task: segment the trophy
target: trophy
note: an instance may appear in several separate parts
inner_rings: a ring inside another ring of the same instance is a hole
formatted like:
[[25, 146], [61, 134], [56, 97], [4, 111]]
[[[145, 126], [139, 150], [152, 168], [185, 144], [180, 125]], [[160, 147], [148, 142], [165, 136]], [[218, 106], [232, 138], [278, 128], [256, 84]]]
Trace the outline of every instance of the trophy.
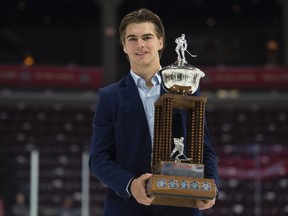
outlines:
[[[204, 120], [206, 97], [194, 96], [191, 95], [197, 90], [201, 78], [205, 76], [203, 71], [187, 63], [185, 56], [185, 52], [194, 57], [187, 49], [187, 43], [184, 33], [174, 41], [178, 43], [175, 50], [178, 56], [177, 61], [170, 65], [162, 68], [160, 71], [163, 86], [167, 93], [163, 94], [155, 103], [154, 138], [152, 164], [152, 175], [148, 181], [147, 186], [147, 195], [155, 197], [152, 204], [163, 205], [186, 207], [196, 207], [196, 199], [207, 200], [212, 199], [216, 196], [217, 190], [213, 179], [208, 179], [204, 178], [203, 150], [204, 134]], [[187, 134], [180, 135], [180, 137], [173, 137], [173, 109], [180, 109], [187, 111]]]

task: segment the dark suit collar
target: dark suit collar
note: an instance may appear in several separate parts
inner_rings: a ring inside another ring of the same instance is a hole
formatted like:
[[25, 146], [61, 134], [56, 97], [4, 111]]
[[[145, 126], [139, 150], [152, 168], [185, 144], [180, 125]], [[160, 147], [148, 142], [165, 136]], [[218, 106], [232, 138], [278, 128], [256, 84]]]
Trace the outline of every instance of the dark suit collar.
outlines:
[[129, 72], [124, 79], [124, 85], [125, 89], [129, 95], [139, 95], [138, 92], [137, 87], [133, 79], [133, 78]]
[[137, 87], [130, 73], [128, 73], [124, 79], [124, 88], [125, 92], [129, 99], [130, 102], [131, 100], [133, 104], [130, 105], [134, 107], [134, 108], [143, 112], [145, 118], [146, 120], [145, 113], [141, 99], [139, 94], [138, 91]]

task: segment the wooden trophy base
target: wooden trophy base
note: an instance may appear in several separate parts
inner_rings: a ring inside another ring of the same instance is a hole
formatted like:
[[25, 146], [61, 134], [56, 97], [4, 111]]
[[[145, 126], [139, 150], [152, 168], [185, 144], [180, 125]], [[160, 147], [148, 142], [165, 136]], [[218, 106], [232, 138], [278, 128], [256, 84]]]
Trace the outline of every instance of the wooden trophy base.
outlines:
[[153, 174], [150, 178], [147, 185], [147, 194], [152, 197], [155, 197], [152, 204], [161, 205], [165, 205], [183, 207], [196, 207], [196, 199], [206, 200], [210, 200], [216, 197], [217, 189], [213, 179], [198, 178], [182, 176], [178, 176], [157, 174]]

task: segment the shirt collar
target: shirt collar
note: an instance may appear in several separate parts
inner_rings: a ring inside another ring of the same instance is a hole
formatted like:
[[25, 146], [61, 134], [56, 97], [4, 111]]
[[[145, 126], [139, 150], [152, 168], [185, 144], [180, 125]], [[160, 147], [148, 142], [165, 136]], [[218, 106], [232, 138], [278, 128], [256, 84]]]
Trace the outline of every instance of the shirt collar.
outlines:
[[[137, 87], [138, 86], [139, 86], [142, 81], [142, 84], [144, 80], [139, 76], [131, 70], [130, 69], [130, 73]], [[156, 74], [152, 77], [152, 81], [153, 85], [156, 85], [161, 84], [162, 80], [160, 75], [159, 72], [159, 71], [161, 68], [155, 73]]]

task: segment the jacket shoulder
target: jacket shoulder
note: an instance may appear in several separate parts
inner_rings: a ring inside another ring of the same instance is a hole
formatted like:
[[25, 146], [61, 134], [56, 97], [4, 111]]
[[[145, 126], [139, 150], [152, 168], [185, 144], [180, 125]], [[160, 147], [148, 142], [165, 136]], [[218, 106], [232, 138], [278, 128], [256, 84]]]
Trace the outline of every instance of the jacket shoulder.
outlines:
[[120, 80], [116, 82], [103, 87], [99, 88], [97, 92], [102, 94], [106, 94], [110, 95], [108, 94], [114, 94], [112, 93], [117, 92], [121, 90], [125, 85], [126, 81], [125, 81], [127, 76], [124, 77], [120, 79]]

